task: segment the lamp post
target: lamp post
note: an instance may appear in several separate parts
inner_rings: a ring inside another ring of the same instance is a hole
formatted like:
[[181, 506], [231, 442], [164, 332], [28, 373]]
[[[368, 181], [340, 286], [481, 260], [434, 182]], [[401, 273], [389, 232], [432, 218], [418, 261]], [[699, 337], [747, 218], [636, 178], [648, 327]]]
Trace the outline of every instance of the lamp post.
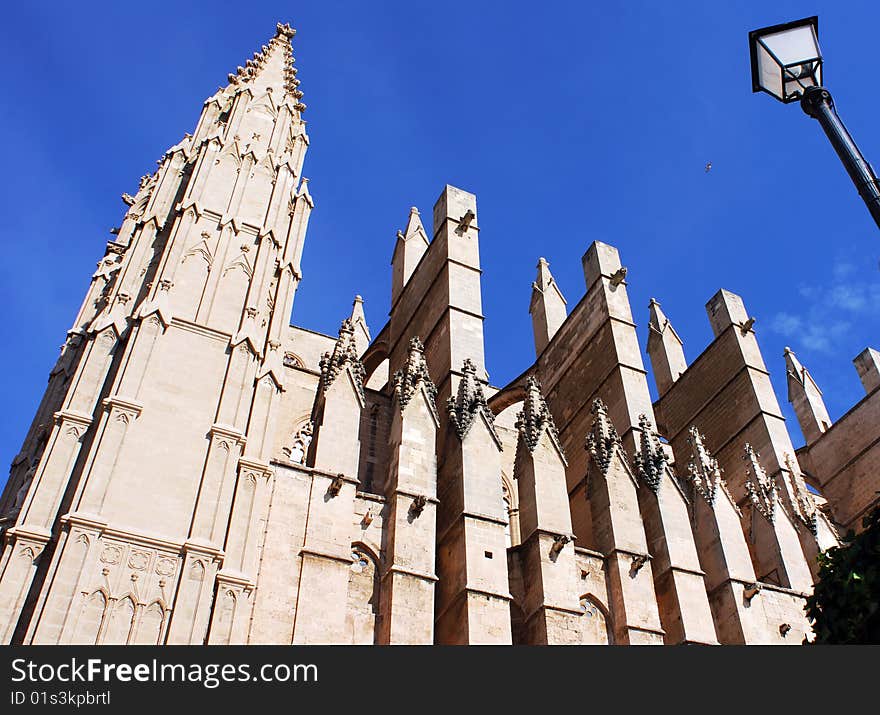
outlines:
[[823, 61], [818, 42], [818, 18], [813, 16], [801, 20], [755, 30], [749, 33], [753, 92], [764, 91], [785, 104], [798, 100], [804, 112], [818, 121], [846, 169], [876, 223], [880, 228], [880, 184], [872, 168], [862, 155], [837, 113], [830, 92], [822, 86]]

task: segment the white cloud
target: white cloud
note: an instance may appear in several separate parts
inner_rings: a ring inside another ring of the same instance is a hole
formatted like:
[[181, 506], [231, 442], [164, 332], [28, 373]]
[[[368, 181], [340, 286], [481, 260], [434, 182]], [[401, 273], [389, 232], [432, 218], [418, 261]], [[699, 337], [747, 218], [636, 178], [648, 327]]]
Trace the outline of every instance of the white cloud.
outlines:
[[826, 353], [834, 352], [840, 339], [844, 337], [855, 323], [869, 314], [873, 314], [880, 305], [880, 282], [856, 279], [856, 267], [846, 261], [838, 261], [832, 267], [833, 283], [829, 285], [803, 284], [798, 287], [798, 292], [803, 300], [803, 312], [798, 314], [786, 311], [779, 312], [770, 318], [768, 330], [789, 339], [794, 349], [802, 348], [811, 351]]

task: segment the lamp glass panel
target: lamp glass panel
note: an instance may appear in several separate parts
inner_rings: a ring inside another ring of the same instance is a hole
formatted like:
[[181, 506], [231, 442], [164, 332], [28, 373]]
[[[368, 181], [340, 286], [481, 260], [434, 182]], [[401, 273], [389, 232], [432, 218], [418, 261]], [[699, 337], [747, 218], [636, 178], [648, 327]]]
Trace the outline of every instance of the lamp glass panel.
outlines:
[[809, 60], [820, 56], [819, 49], [812, 25], [804, 25], [768, 35], [761, 38], [766, 45], [780, 61], [782, 64], [786, 65], [801, 61]]
[[786, 97], [791, 97], [800, 96], [807, 87], [821, 85], [821, 63], [817, 60], [808, 62], [792, 67], [788, 68], [784, 71], [785, 87]]
[[782, 72], [781, 68], [763, 46], [757, 42], [758, 64], [758, 81], [761, 87], [779, 99], [783, 99]]

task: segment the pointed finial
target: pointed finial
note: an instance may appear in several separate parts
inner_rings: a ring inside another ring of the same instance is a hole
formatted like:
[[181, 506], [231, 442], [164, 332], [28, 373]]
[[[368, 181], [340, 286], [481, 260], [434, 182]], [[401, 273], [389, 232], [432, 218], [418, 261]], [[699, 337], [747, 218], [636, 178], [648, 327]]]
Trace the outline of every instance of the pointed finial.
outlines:
[[326, 392], [341, 372], [347, 368], [350, 372], [361, 398], [364, 398], [363, 386], [365, 375], [364, 367], [360, 360], [355, 335], [354, 327], [351, 320], [347, 318], [341, 324], [338, 337], [332, 352], [325, 352], [319, 363], [321, 375], [321, 390]]
[[409, 341], [407, 361], [403, 369], [398, 370], [393, 374], [392, 382], [394, 391], [402, 413], [419, 389], [424, 389], [432, 413], [437, 417], [436, 406], [436, 400], [437, 390], [430, 376], [424, 356], [424, 347], [419, 337], [415, 336]]
[[558, 435], [552, 415], [542, 394], [540, 385], [534, 376], [529, 376], [526, 383], [526, 394], [523, 404], [523, 409], [519, 412], [515, 425], [528, 450], [533, 453], [537, 447], [543, 434], [547, 432], [562, 453], [561, 447], [558, 442]]
[[609, 418], [606, 405], [600, 398], [596, 398], [591, 407], [591, 412], [595, 418], [586, 442], [586, 447], [604, 474], [608, 473], [613, 457], [618, 450], [623, 450], [620, 438]]
[[778, 486], [775, 479], [768, 477], [759, 460], [760, 456], [748, 442], [744, 447], [744, 453], [743, 458], [748, 464], [746, 473], [749, 478], [745, 485], [748, 496], [753, 505], [771, 524], [775, 519], [776, 506], [778, 502]]
[[447, 407], [450, 423], [458, 437], [463, 441], [471, 427], [478, 413], [482, 413], [486, 419], [496, 443], [501, 445], [494, 428], [494, 415], [488, 406], [482, 386], [476, 376], [477, 369], [475, 363], [468, 357], [463, 363], [462, 374], [455, 397], [450, 396], [447, 401]]
[[284, 39], [290, 39], [296, 34], [296, 30], [291, 27], [289, 23], [285, 23], [283, 24], [279, 22], [276, 26], [276, 37]]
[[687, 467], [687, 476], [693, 485], [695, 490], [710, 506], [714, 505], [718, 485], [721, 481], [721, 469], [717, 461], [709, 452], [705, 446], [703, 436], [695, 426], [690, 426], [687, 441], [692, 451]]
[[634, 461], [637, 473], [654, 493], [658, 493], [662, 481], [662, 477], [668, 463], [668, 456], [661, 445], [651, 422], [644, 413], [639, 418], [640, 437], [639, 450], [635, 455]]

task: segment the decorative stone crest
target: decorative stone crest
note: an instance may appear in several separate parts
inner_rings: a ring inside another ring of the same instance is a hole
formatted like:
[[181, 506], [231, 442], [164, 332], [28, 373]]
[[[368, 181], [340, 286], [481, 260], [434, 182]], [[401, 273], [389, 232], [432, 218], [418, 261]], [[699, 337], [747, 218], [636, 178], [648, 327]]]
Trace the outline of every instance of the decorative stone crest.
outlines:
[[353, 325], [349, 319], [344, 319], [341, 325], [338, 338], [332, 352], [325, 352], [319, 363], [321, 375], [321, 390], [325, 393], [339, 375], [346, 369], [350, 372], [357, 391], [363, 401], [365, 397], [363, 387], [365, 372], [363, 365], [359, 359]]
[[393, 387], [402, 413], [419, 389], [424, 389], [432, 413], [437, 417], [436, 404], [437, 390], [430, 376], [424, 356], [424, 347], [419, 337], [413, 337], [409, 343], [409, 350], [407, 362], [404, 368], [396, 371], [393, 376]]
[[156, 567], [156, 573], [161, 576], [170, 576], [175, 572], [176, 566], [176, 559], [169, 557], [159, 557]]
[[654, 493], [658, 493], [662, 481], [662, 477], [668, 465], [668, 456], [659, 441], [652, 424], [645, 414], [640, 414], [639, 419], [639, 427], [641, 432], [639, 446], [639, 450], [635, 455], [634, 460], [636, 471], [640, 477]]
[[115, 545], [108, 545], [104, 547], [100, 556], [100, 560], [105, 563], [113, 565], [119, 563], [122, 556], [122, 547]]
[[145, 570], [149, 564], [150, 556], [150, 552], [140, 551], [133, 551], [130, 556], [128, 562], [128, 566], [133, 569], [140, 571]]
[[749, 478], [745, 485], [749, 498], [755, 509], [773, 524], [775, 519], [776, 507], [778, 503], [778, 486], [774, 478], [768, 477], [759, 460], [760, 455], [754, 450], [750, 444], [745, 443], [743, 459], [748, 463], [747, 474]]
[[483, 414], [495, 439], [499, 441], [494, 429], [494, 415], [488, 406], [481, 383], [476, 378], [476, 365], [469, 358], [464, 360], [462, 369], [463, 375], [459, 383], [456, 397], [449, 396], [447, 403], [447, 408], [450, 422], [460, 440], [464, 440], [479, 412]]
[[718, 485], [721, 481], [721, 470], [716, 459], [709, 453], [704, 444], [703, 437], [695, 426], [690, 426], [687, 441], [691, 447], [692, 453], [687, 466], [687, 475], [695, 490], [710, 506], [714, 505]]
[[523, 409], [519, 413], [515, 424], [520, 436], [530, 452], [534, 452], [538, 445], [542, 436], [546, 432], [562, 454], [561, 444], [559, 444], [558, 433], [551, 413], [541, 392], [540, 384], [533, 376], [529, 376], [526, 385], [526, 394], [523, 404]]
[[601, 470], [603, 474], [607, 474], [616, 451], [622, 450], [622, 444], [619, 436], [608, 416], [606, 404], [599, 398], [595, 398], [591, 408], [594, 419], [591, 431], [587, 438], [586, 447]]

